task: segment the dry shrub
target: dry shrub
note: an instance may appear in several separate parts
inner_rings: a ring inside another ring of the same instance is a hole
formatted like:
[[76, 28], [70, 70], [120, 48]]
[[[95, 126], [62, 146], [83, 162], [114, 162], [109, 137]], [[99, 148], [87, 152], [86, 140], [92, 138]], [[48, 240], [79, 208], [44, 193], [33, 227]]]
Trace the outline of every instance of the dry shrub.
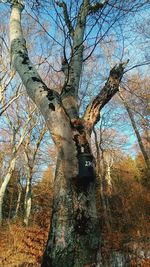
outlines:
[[31, 227], [26, 228], [24, 227], [20, 224], [11, 224], [8, 229], [3, 232], [4, 229], [1, 230], [0, 234], [2, 238], [0, 243], [1, 253], [0, 262], [0, 266], [9, 267], [23, 267], [27, 266], [28, 267], [32, 266], [36, 267], [40, 266], [44, 249], [44, 248], [46, 244], [48, 233], [48, 228], [47, 230], [35, 225]]

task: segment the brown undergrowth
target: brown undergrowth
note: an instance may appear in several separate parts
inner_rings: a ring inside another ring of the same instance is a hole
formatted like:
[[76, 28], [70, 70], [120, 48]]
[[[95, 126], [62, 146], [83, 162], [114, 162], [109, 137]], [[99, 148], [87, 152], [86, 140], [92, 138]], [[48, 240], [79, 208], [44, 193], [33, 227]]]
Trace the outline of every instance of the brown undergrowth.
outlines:
[[[137, 266], [144, 267], [150, 266], [150, 260], [149, 256], [150, 248], [150, 230], [150, 220], [149, 205], [150, 195], [149, 191], [137, 182], [131, 179], [130, 180], [122, 179], [121, 181], [116, 183], [113, 191], [111, 195], [105, 195], [105, 199], [107, 205], [108, 211], [104, 210], [100, 201], [98, 201], [99, 211], [99, 216], [101, 223], [101, 246], [100, 250], [102, 258], [106, 261], [108, 260], [112, 252], [120, 252], [130, 258], [130, 266], [133, 267]], [[2, 228], [0, 230], [0, 267], [38, 267], [41, 265], [42, 257], [46, 243], [49, 229], [49, 223], [51, 214], [50, 205], [43, 205], [43, 209], [33, 214], [29, 228], [22, 225], [22, 219], [15, 222], [10, 221], [5, 221]]]
[[1, 229], [0, 232], [1, 239], [0, 240], [0, 267], [29, 267], [33, 266], [36, 267], [40, 266], [44, 249], [46, 243], [48, 232], [48, 228], [42, 228], [38, 225], [34, 225], [29, 227], [24, 227], [19, 223], [15, 224], [7, 225], [7, 227]]

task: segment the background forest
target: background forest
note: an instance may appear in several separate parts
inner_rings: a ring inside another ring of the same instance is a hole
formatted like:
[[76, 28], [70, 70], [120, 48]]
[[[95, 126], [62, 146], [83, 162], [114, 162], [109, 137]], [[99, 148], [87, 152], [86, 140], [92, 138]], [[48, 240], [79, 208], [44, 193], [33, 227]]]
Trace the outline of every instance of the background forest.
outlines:
[[[107, 78], [109, 71], [117, 62], [129, 60], [118, 92], [108, 104], [101, 110], [100, 119], [92, 134], [92, 150], [96, 160], [97, 188], [97, 205], [101, 231], [101, 243], [99, 259], [99, 266], [139, 266], [146, 267], [150, 266], [150, 171], [150, 126], [149, 122], [150, 114], [150, 19], [148, 15], [150, 10], [149, 1], [131, 1], [131, 10], [122, 10], [120, 16], [113, 14], [113, 22], [111, 16], [104, 14], [101, 18], [101, 29], [98, 23], [98, 12], [88, 22], [89, 32], [85, 41], [85, 60], [80, 86], [79, 99], [80, 113], [83, 114], [84, 109], [92, 98], [97, 95], [99, 85], [103, 85]], [[10, 6], [1, 1], [0, 6], [0, 225], [0, 266], [14, 267], [19, 266], [40, 266], [44, 249], [46, 244], [52, 210], [54, 177], [57, 152], [43, 118], [34, 103], [30, 100], [18, 75], [10, 66], [9, 29], [9, 22]], [[60, 88], [64, 82], [64, 76], [62, 69], [63, 48], [70, 50], [65, 44], [67, 34], [62, 17], [61, 7], [57, 6], [53, 1], [26, 1], [23, 22], [24, 32], [30, 57], [42, 78], [49, 88], [54, 88], [59, 92]], [[74, 12], [80, 1], [74, 1]], [[91, 25], [96, 25], [94, 31]], [[130, 265], [125, 265], [128, 259]]]

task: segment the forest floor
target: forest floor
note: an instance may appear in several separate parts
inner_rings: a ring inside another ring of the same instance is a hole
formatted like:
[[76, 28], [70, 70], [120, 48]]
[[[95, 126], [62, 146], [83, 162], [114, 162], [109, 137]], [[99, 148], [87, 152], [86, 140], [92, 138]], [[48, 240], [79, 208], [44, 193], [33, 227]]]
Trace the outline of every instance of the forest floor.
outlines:
[[[35, 224], [29, 227], [25, 227], [20, 224], [22, 223], [13, 223], [3, 227], [0, 231], [0, 267], [40, 267], [45, 246], [48, 235], [48, 228], [42, 228]], [[110, 259], [110, 254], [112, 258], [117, 257], [121, 255], [130, 259], [130, 266], [135, 267], [150, 267], [150, 239], [146, 236], [140, 237], [137, 235], [127, 240], [127, 238], [122, 234], [116, 231], [109, 233], [103, 233], [102, 240], [103, 240], [101, 248], [101, 259], [106, 263], [99, 266], [114, 267], [124, 266], [116, 263], [116, 265], [112, 264], [111, 261], [115, 259]], [[117, 262], [120, 260], [118, 258]]]
[[29, 267], [33, 266], [37, 267], [40, 266], [48, 234], [48, 228], [47, 231], [36, 225], [27, 228], [22, 226], [20, 225], [22, 224], [12, 224], [8, 226], [7, 225], [7, 229], [2, 228], [0, 232], [0, 267]]
[[[121, 180], [120, 184], [116, 183], [115, 189], [111, 195], [104, 194], [103, 197], [106, 202], [108, 210], [104, 208], [99, 197], [97, 198], [99, 208], [98, 215], [101, 222], [101, 242], [99, 262], [100, 261], [99, 267], [123, 267], [127, 266], [136, 267], [150, 267], [150, 197], [150, 191], [136, 182], [131, 180]], [[34, 213], [30, 219], [30, 224], [27, 228], [23, 224], [23, 219], [20, 214], [20, 218], [13, 222], [11, 219], [3, 221], [3, 225], [0, 229], [0, 267], [40, 267], [42, 261], [42, 257], [47, 240], [50, 224], [51, 210], [49, 202], [50, 197], [48, 197], [48, 205], [44, 205], [42, 200], [41, 202], [41, 207], [43, 207]], [[41, 199], [45, 201], [45, 194]], [[125, 261], [129, 262], [129, 265], [126, 265]]]

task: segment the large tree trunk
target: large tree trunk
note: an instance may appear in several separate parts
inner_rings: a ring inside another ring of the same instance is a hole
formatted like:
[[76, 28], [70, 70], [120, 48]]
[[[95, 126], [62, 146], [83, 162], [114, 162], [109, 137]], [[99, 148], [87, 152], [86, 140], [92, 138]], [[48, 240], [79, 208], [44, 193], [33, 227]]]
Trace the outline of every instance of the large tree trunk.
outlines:
[[[93, 5], [91, 6], [89, 0], [83, 0], [80, 6], [76, 25], [75, 29], [72, 28], [65, 3], [56, 3], [64, 8], [64, 17], [73, 43], [70, 61], [65, 64], [67, 68], [64, 72], [66, 80], [60, 95], [54, 90], [48, 88], [29, 59], [26, 43], [23, 37], [21, 25], [21, 14], [23, 7], [19, 0], [13, 2], [10, 23], [10, 35], [12, 64], [20, 76], [27, 90], [28, 94], [40, 110], [45, 120], [49, 130], [58, 150], [58, 159], [56, 169], [56, 175], [54, 183], [54, 192], [53, 211], [51, 221], [51, 227], [46, 249], [44, 254], [42, 267], [81, 267], [94, 265], [96, 261], [97, 250], [99, 246], [100, 234], [100, 230], [97, 217], [96, 208], [95, 179], [92, 164], [94, 160], [89, 160], [92, 156], [89, 141], [93, 126], [98, 122], [100, 110], [104, 107], [117, 91], [124, 72], [125, 64], [121, 63], [113, 68], [104, 86], [97, 96], [90, 102], [84, 114], [83, 118], [79, 118], [78, 95], [79, 85], [83, 61], [83, 46], [86, 22], [86, 18], [93, 9]], [[98, 6], [96, 10], [103, 8], [107, 1]], [[92, 175], [85, 171], [85, 167], [91, 169]]]
[[67, 179], [64, 175], [64, 166], [63, 155], [60, 153], [58, 157], [54, 187], [54, 194], [53, 211], [51, 221], [51, 229], [46, 248], [43, 260], [42, 267], [71, 267], [90, 266], [96, 262], [97, 250], [99, 246], [100, 234], [100, 229], [98, 221], [96, 209], [95, 186], [95, 179], [88, 183], [88, 176], [86, 181], [82, 181], [80, 184], [78, 177]]

